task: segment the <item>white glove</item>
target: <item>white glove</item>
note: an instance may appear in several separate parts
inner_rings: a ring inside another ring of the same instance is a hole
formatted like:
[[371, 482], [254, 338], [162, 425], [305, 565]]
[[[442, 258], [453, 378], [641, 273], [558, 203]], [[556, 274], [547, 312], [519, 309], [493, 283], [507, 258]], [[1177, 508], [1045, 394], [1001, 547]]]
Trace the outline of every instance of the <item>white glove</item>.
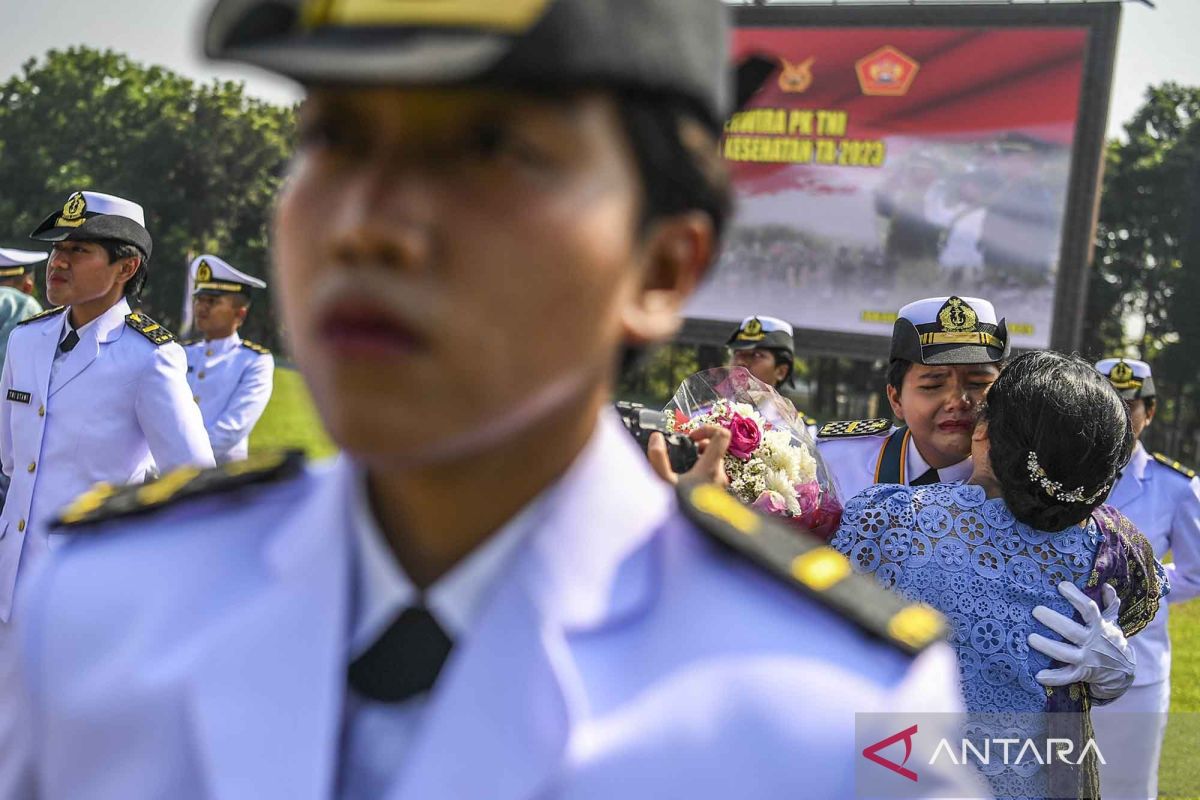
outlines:
[[1043, 686], [1063, 686], [1079, 682], [1088, 683], [1092, 696], [1109, 701], [1120, 696], [1133, 682], [1136, 663], [1134, 652], [1116, 622], [1121, 601], [1111, 585], [1103, 584], [1104, 612], [1073, 583], [1063, 582], [1058, 585], [1059, 592], [1080, 614], [1084, 621], [1083, 625], [1045, 606], [1037, 606], [1032, 613], [1037, 620], [1076, 646], [1052, 640], [1035, 633], [1029, 635], [1028, 644], [1032, 648], [1068, 666], [1043, 670], [1034, 677]]

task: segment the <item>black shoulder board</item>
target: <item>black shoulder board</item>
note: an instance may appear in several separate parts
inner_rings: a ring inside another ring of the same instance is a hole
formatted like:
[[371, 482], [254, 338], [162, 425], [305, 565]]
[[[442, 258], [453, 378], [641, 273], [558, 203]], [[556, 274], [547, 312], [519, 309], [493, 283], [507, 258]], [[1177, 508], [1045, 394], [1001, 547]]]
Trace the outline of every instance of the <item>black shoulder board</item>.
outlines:
[[68, 307], [64, 306], [60, 306], [47, 309], [21, 321], [16, 324], [19, 325], [23, 325], [42, 319], [56, 315], [63, 312]]
[[797, 410], [797, 414], [799, 418], [805, 425], [810, 426], [814, 426], [817, 424], [817, 420], [801, 411]]
[[889, 419], [876, 419], [828, 422], [819, 429], [817, 434], [818, 438], [846, 438], [877, 435], [891, 431], [892, 423]]
[[304, 451], [291, 450], [283, 452], [256, 454], [245, 460], [232, 462], [207, 469], [183, 467], [145, 484], [117, 487], [101, 482], [77, 498], [59, 513], [54, 526], [78, 534], [80, 529], [97, 523], [144, 514], [193, 498], [217, 494], [249, 486], [283, 481], [300, 473], [305, 462]]
[[261, 355], [270, 355], [271, 351], [265, 347], [249, 340], [242, 340], [241, 345], [252, 351]]
[[175, 335], [143, 314], [134, 312], [126, 316], [126, 324], [140, 333], [158, 347], [175, 340]]
[[1154, 453], [1153, 458], [1159, 463], [1190, 479], [1196, 477], [1197, 473], [1193, 470], [1181, 464], [1180, 462], [1173, 459], [1160, 453]]
[[870, 576], [855, 573], [845, 557], [818, 538], [793, 529], [744, 505], [722, 488], [711, 483], [679, 489], [681, 509], [687, 518], [712, 539], [755, 564], [774, 577], [850, 621], [866, 632], [909, 654], [914, 654], [946, 636], [946, 622], [939, 613], [926, 605], [909, 603], [905, 598], [882, 587]]

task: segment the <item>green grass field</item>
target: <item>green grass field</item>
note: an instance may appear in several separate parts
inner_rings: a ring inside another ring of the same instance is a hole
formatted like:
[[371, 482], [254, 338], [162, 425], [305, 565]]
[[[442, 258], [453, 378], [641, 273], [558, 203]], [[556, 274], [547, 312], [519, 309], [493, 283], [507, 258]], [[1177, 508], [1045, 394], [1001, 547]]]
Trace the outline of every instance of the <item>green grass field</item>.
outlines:
[[1171, 608], [1170, 633], [1172, 644], [1172, 660], [1171, 709], [1173, 716], [1169, 724], [1160, 767], [1160, 796], [1172, 798], [1196, 798], [1200, 796], [1195, 787], [1200, 787], [1200, 599]]
[[[1200, 797], [1195, 791], [1185, 792], [1185, 787], [1200, 787], [1200, 599], [1172, 609], [1170, 627], [1173, 645], [1172, 712], [1193, 712], [1188, 716], [1174, 716], [1168, 729], [1160, 771], [1160, 796], [1173, 798]], [[312, 458], [326, 457], [336, 450], [320, 424], [306, 389], [298, 373], [290, 369], [277, 369], [271, 402], [252, 435], [251, 449], [302, 447]]]
[[277, 368], [274, 377], [274, 387], [269, 405], [251, 435], [250, 446], [252, 452], [259, 450], [301, 448], [313, 459], [326, 457], [333, 454], [336, 449], [325, 432], [318, 418], [306, 388], [299, 373], [292, 369]]

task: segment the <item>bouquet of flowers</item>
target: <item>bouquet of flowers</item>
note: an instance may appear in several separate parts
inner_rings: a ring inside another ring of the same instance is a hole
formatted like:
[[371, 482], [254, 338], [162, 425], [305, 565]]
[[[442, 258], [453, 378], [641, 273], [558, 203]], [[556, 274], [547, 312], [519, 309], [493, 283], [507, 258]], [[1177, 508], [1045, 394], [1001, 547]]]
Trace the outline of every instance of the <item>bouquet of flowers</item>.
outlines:
[[740, 367], [705, 370], [686, 379], [664, 410], [671, 428], [686, 435], [702, 426], [720, 426], [730, 431], [731, 442], [723, 463], [732, 493], [746, 504], [786, 520], [827, 540], [836, 532], [843, 510], [830, 476], [803, 421], [790, 401]]

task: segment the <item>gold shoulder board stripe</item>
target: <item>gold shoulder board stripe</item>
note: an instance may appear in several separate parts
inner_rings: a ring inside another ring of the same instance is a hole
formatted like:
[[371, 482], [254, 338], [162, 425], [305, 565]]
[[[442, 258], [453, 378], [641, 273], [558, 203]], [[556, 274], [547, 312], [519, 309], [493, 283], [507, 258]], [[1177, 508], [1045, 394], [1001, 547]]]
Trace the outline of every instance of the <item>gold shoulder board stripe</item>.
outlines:
[[1178, 461], [1160, 453], [1154, 453], [1153, 456], [1157, 462], [1190, 479], [1196, 477], [1197, 473], [1192, 469], [1185, 466]]
[[873, 577], [855, 573], [847, 559], [820, 539], [753, 510], [716, 485], [708, 484], [679, 489], [680, 510], [700, 531], [724, 548], [747, 560], [771, 577], [839, 615], [869, 634], [906, 653], [914, 654], [946, 636], [946, 625], [941, 615], [926, 606], [912, 603], [879, 585]]
[[66, 309], [66, 306], [60, 306], [45, 310], [17, 323], [19, 325], [23, 325], [61, 313]]
[[893, 425], [890, 420], [878, 418], [876, 419], [841, 421], [828, 422], [817, 431], [817, 438], [844, 438], [877, 435], [889, 431]]
[[246, 459], [203, 470], [192, 467], [184, 467], [165, 474], [157, 480], [145, 484], [116, 487], [102, 482], [77, 498], [62, 511], [55, 523], [56, 528], [72, 533], [87, 532], [82, 530], [93, 524], [148, 513], [191, 498], [212, 495], [256, 484], [275, 483], [294, 477], [302, 472], [306, 458], [301, 450], [281, 452], [256, 453]]

